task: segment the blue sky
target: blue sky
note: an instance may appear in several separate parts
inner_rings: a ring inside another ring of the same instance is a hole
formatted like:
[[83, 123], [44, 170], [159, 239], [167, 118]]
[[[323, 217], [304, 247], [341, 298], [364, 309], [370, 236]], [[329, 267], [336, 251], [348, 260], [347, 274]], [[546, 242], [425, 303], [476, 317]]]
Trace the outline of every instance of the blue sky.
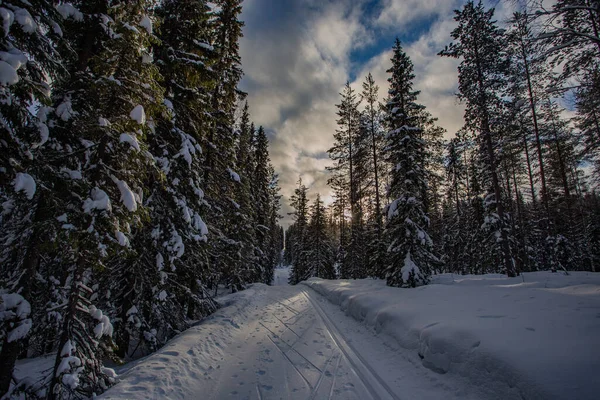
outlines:
[[[333, 144], [333, 134], [336, 128], [335, 104], [339, 102], [339, 93], [347, 80], [358, 90], [367, 73], [371, 71], [380, 88], [380, 98], [387, 92], [386, 71], [390, 64], [390, 50], [396, 36], [400, 38], [406, 51], [415, 65], [415, 89], [422, 91], [419, 99], [448, 131], [451, 137], [462, 124], [463, 109], [454, 96], [457, 89], [457, 61], [436, 55], [451, 39], [449, 35], [455, 25], [453, 10], [462, 6], [466, 0], [244, 0], [242, 18], [245, 22], [244, 35], [240, 44], [244, 76], [240, 87], [247, 92], [253, 121], [258, 125], [263, 125], [269, 134], [271, 159], [280, 176], [283, 198], [283, 214], [291, 212], [288, 203], [299, 176], [311, 189], [311, 199], [319, 192], [327, 201], [329, 192], [325, 167], [330, 164], [325, 152]], [[486, 5], [497, 5], [497, 17], [500, 21], [510, 14], [509, 1], [489, 0]], [[284, 226], [290, 221], [286, 215]]]

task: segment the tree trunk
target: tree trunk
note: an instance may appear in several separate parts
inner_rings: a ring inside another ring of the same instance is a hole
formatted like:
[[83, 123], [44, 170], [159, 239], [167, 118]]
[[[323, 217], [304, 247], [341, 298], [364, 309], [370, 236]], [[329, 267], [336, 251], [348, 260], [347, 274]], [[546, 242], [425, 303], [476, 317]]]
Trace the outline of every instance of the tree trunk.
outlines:
[[481, 133], [484, 139], [487, 156], [488, 165], [492, 180], [492, 189], [494, 193], [497, 214], [499, 219], [501, 242], [501, 249], [504, 266], [509, 277], [515, 277], [516, 273], [510, 249], [507, 234], [504, 228], [506, 221], [499, 180], [496, 168], [495, 156], [489, 120], [487, 105], [487, 101], [484, 89], [484, 80], [477, 47], [475, 47], [475, 56], [478, 74], [479, 98], [478, 100], [481, 111]]
[[[374, 166], [375, 192], [376, 214], [376, 220], [378, 240], [381, 236], [381, 224], [382, 226], [381, 216], [380, 197], [379, 190], [378, 167], [377, 153], [375, 133], [375, 128], [373, 110], [370, 116], [372, 147]], [[371, 105], [372, 111], [374, 106], [372, 103]]]
[[542, 148], [539, 129], [538, 120], [534, 96], [533, 95], [533, 91], [526, 48], [526, 47], [522, 37], [520, 41], [521, 47], [521, 53], [523, 58], [525, 69], [528, 91], [529, 102], [534, 126], [534, 132], [535, 134], [541, 183], [542, 186], [541, 191], [541, 197], [546, 213], [546, 217], [549, 218], [549, 203], [544, 166]]
[[[527, 139], [525, 130], [523, 130], [523, 135], [524, 147], [528, 172], [528, 176], [529, 180], [533, 206], [535, 207], [536, 203], [536, 195], [534, 185], [532, 170], [530, 157], [528, 147]], [[521, 126], [522, 128], [522, 123]]]

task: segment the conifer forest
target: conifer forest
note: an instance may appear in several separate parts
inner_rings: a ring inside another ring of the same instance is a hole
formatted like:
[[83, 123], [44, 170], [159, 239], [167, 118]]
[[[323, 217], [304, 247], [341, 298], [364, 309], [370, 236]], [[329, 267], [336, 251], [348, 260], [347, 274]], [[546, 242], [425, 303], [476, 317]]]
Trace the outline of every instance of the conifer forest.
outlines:
[[[360, 86], [342, 85], [336, 109], [337, 131], [320, 133], [333, 138], [327, 170], [330, 193], [317, 193], [299, 176], [293, 197], [282, 197], [278, 175], [268, 150], [272, 131], [253, 122], [251, 101], [239, 85], [244, 73], [239, 44], [243, 35], [242, 0], [4, 0], [0, 2], [0, 238], [0, 399], [87, 399], [103, 393], [120, 381], [114, 368], [153, 353], [224, 306], [216, 297], [274, 283], [277, 267], [290, 266], [288, 281], [292, 286], [309, 279], [379, 279], [399, 291], [414, 291], [441, 274], [468, 275], [503, 274], [510, 278], [541, 270], [564, 274], [600, 271], [600, 4], [595, 0], [528, 1], [506, 21], [497, 20], [494, 9], [479, 1], [467, 1], [453, 15], [455, 27], [437, 56], [458, 60], [456, 101], [464, 106], [464, 124], [458, 132], [447, 132], [419, 100], [420, 88], [415, 86], [415, 66], [399, 38], [392, 43], [386, 87], [379, 87], [370, 72]], [[50, 356], [50, 366], [33, 379], [19, 379], [14, 370], [21, 361]], [[283, 201], [291, 206], [293, 213], [282, 212]]]

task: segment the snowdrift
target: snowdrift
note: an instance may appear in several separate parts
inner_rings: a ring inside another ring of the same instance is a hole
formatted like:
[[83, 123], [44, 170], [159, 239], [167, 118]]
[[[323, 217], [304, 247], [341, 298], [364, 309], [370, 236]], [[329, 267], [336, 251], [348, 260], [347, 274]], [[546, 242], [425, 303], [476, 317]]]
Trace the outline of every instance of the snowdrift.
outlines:
[[600, 380], [597, 376], [600, 366], [600, 274], [581, 272], [574, 272], [567, 276], [561, 273], [537, 272], [524, 274], [516, 278], [508, 278], [503, 275], [463, 276], [444, 274], [435, 276], [430, 285], [413, 289], [389, 288], [381, 280], [326, 280], [312, 278], [304, 283], [340, 307], [347, 314], [369, 326], [377, 333], [387, 334], [397, 341], [400, 347], [418, 353], [424, 366], [439, 374], [453, 374], [474, 386], [488, 398], [597, 399], [600, 392]]
[[264, 293], [267, 285], [254, 284], [250, 289], [217, 298], [222, 308], [192, 327], [173, 338], [162, 348], [146, 357], [125, 365], [122, 369], [118, 370], [120, 382], [98, 398], [105, 399], [198, 399], [198, 393], [206, 393], [211, 373], [220, 366], [227, 355], [225, 351], [240, 331], [242, 322], [247, 322], [248, 308], [252, 303], [253, 297]]

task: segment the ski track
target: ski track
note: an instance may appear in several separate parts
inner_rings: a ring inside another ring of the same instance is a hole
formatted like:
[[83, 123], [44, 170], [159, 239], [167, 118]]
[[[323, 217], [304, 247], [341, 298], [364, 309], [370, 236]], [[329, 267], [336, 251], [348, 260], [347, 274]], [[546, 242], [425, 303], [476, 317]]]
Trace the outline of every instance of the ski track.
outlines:
[[430, 371], [422, 369], [419, 360], [413, 360], [389, 345], [384, 336], [379, 337], [348, 316], [311, 289], [302, 285], [288, 286], [283, 270], [274, 279], [282, 285], [269, 287], [261, 284], [233, 296], [234, 302], [176, 338], [156, 353], [134, 363], [121, 376], [121, 382], [100, 397], [110, 399], [194, 399], [201, 398], [210, 400], [245, 399], [288, 399], [292, 400], [315, 399], [398, 400], [402, 397], [426, 399], [445, 398], [464, 398], [464, 392], [458, 392]]
[[284, 286], [271, 288], [265, 298], [268, 303], [248, 330], [251, 334], [245, 336], [240, 347], [245, 350], [237, 362], [229, 362], [226, 367], [220, 369], [220, 375], [213, 384], [213, 389], [208, 397], [213, 400], [232, 399], [357, 399], [363, 400], [395, 398], [379, 396], [372, 388], [373, 382], [362, 379], [364, 375], [356, 370], [355, 360], [349, 361], [347, 354], [350, 348], [343, 336], [326, 320], [311, 296], [318, 296], [299, 287]]

